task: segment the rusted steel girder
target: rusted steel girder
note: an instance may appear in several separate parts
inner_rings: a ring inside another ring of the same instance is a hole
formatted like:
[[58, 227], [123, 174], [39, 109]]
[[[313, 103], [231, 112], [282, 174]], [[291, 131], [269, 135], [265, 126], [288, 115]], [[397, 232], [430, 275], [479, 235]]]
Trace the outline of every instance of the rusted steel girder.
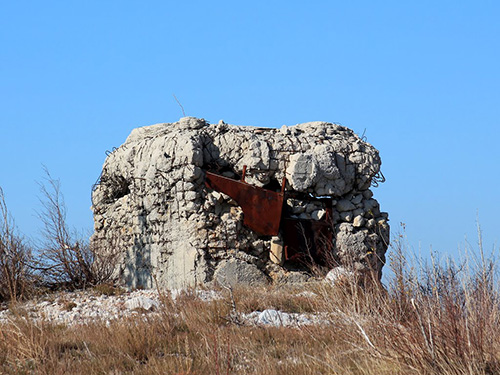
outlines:
[[242, 209], [244, 213], [244, 224], [252, 230], [262, 235], [276, 236], [279, 232], [284, 202], [284, 188], [280, 193], [250, 185], [244, 181], [246, 169], [245, 166], [241, 182], [236, 180], [219, 175], [210, 172], [206, 172], [206, 186], [212, 189], [223, 193], [235, 200]]

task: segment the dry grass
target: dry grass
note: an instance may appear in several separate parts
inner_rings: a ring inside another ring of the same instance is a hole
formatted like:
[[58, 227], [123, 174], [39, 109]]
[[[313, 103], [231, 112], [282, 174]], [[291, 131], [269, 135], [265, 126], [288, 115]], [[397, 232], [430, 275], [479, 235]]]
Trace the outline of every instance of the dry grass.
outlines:
[[[8, 323], [0, 323], [0, 374], [264, 374], [471, 374], [500, 374], [500, 298], [494, 259], [483, 254], [481, 237], [477, 262], [470, 256], [462, 264], [433, 262], [429, 265], [407, 260], [402, 236], [393, 242], [391, 267], [393, 275], [387, 288], [366, 284], [363, 288], [347, 280], [335, 288], [325, 284], [307, 285], [306, 289], [315, 293], [313, 297], [298, 293], [304, 290], [296, 286], [275, 286], [264, 288], [238, 288], [231, 292], [222, 289], [225, 299], [205, 302], [194, 297], [194, 293], [186, 293], [172, 301], [168, 295], [163, 296], [159, 315], [143, 314], [110, 323], [99, 322], [78, 326], [66, 326], [30, 320], [19, 307], [16, 317]], [[96, 285], [95, 292], [111, 295], [121, 292], [111, 284], [101, 284], [111, 278], [113, 258], [95, 259], [93, 251], [72, 240], [65, 223], [64, 209], [56, 182], [50, 180], [55, 193], [48, 193], [47, 230], [49, 241], [45, 254], [49, 254], [45, 275], [54, 281], [68, 283], [73, 287]], [[15, 231], [0, 190], [0, 300], [10, 300], [14, 311], [16, 300], [28, 295], [36, 281], [28, 266], [32, 261], [30, 250]], [[293, 313], [321, 313], [327, 316], [328, 324], [297, 328], [248, 326], [240, 324], [235, 317], [234, 304], [239, 314], [270, 308]], [[65, 309], [70, 310], [75, 307], [69, 300]]]
[[329, 324], [297, 328], [249, 326], [237, 324], [231, 318], [232, 300], [228, 290], [220, 291], [226, 296], [221, 300], [203, 302], [190, 293], [183, 294], [173, 302], [167, 295], [163, 295], [160, 313], [155, 316], [146, 314], [108, 324], [98, 322], [88, 325], [69, 327], [26, 320], [21, 315], [0, 329], [0, 373], [51, 374], [351, 374], [500, 374], [500, 311], [498, 289], [494, 279], [493, 263], [482, 258], [477, 266], [472, 263], [422, 266], [408, 264], [397, 242], [392, 257], [394, 276], [389, 288], [361, 288], [353, 284], [332, 287], [322, 284], [307, 286], [316, 296], [298, 295], [300, 287], [278, 286], [258, 289], [240, 288], [234, 290], [234, 300], [239, 313], [274, 308], [289, 312], [322, 312], [329, 315]]

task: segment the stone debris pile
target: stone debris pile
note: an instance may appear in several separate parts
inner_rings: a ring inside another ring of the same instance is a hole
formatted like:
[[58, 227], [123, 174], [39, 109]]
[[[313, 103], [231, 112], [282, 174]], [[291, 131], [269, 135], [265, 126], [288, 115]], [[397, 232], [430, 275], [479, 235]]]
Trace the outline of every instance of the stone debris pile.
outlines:
[[[17, 314], [35, 321], [49, 321], [54, 323], [71, 325], [92, 323], [97, 321], [110, 322], [114, 320], [137, 316], [141, 314], [155, 314], [162, 308], [161, 299], [157, 291], [151, 289], [147, 290], [138, 290], [112, 295], [99, 294], [90, 291], [61, 292], [35, 300], [31, 300], [17, 306], [13, 312], [5, 306], [0, 306], [0, 323], [6, 323]], [[174, 302], [180, 295], [185, 294], [205, 302], [223, 298], [221, 294], [212, 290], [184, 290], [177, 289], [169, 291], [165, 291], [166, 295], [170, 296]]]
[[[71, 326], [90, 324], [98, 322], [110, 323], [117, 320], [145, 316], [158, 316], [164, 307], [157, 290], [139, 290], [113, 295], [98, 294], [91, 291], [80, 291], [73, 292], [61, 292], [36, 300], [31, 300], [16, 306], [15, 310], [10, 310], [5, 306], [0, 306], [0, 325], [14, 321], [20, 317], [30, 319], [37, 323], [43, 321]], [[236, 313], [236, 318], [240, 324], [253, 326], [276, 327], [297, 327], [311, 325], [326, 325], [338, 317], [327, 312], [304, 313], [294, 313], [271, 309], [266, 309], [262, 311], [253, 311], [249, 313]], [[188, 289], [163, 290], [164, 296], [170, 296], [175, 304], [178, 297], [182, 295], [208, 303], [215, 300], [224, 300], [224, 296], [220, 292], [212, 290]], [[303, 296], [311, 298], [318, 296], [311, 292], [304, 292]], [[175, 314], [167, 310], [167, 314]]]
[[[382, 212], [369, 187], [380, 178], [381, 161], [377, 150], [346, 127], [324, 122], [313, 122], [273, 129], [208, 123], [202, 119], [186, 117], [175, 123], [161, 124], [134, 129], [123, 145], [111, 152], [105, 161], [100, 179], [93, 192], [94, 232], [91, 244], [107, 251], [119, 251], [121, 257], [115, 273], [130, 287], [154, 287], [179, 288], [218, 281], [222, 285], [240, 283], [257, 284], [272, 281], [305, 281], [308, 272], [299, 272], [301, 260], [309, 258], [331, 268], [341, 265], [361, 274], [372, 269], [380, 275], [389, 239], [388, 215]], [[256, 233], [243, 224], [245, 213], [231, 196], [206, 186], [207, 171], [235, 181], [242, 181], [258, 188], [284, 193], [284, 204], [279, 233], [272, 236]]]
[[[152, 311], [159, 305], [159, 301], [157, 292], [153, 290], [139, 290], [134, 292], [111, 296], [94, 294], [94, 293], [82, 291], [72, 292], [63, 292], [49, 296], [45, 299], [37, 300], [31, 300], [17, 307], [17, 312], [21, 312], [21, 315], [36, 321], [43, 320], [69, 325], [86, 323], [94, 321], [110, 321], [131, 316], [140, 314], [141, 311]], [[13, 316], [11, 310], [5, 309], [0, 312], [0, 322], [6, 323]]]

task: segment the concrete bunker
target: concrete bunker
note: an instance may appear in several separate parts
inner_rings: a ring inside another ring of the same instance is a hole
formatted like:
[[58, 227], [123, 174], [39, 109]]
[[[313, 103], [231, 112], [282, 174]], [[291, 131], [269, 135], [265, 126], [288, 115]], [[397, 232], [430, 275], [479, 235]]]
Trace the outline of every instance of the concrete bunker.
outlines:
[[310, 277], [309, 267], [313, 265], [325, 270], [338, 266], [349, 267], [359, 274], [373, 271], [380, 276], [389, 237], [388, 215], [382, 212], [369, 187], [381, 180], [379, 155], [377, 150], [348, 129], [340, 125], [322, 122], [307, 123], [278, 129], [236, 126], [223, 123], [209, 124], [203, 119], [183, 118], [176, 123], [156, 125], [135, 129], [123, 144], [107, 156], [100, 179], [93, 192], [93, 206], [95, 226], [92, 242], [103, 248], [112, 246], [119, 249], [121, 258], [115, 272], [131, 287], [152, 287], [155, 283], [167, 287], [180, 287], [214, 282], [229, 283], [254, 283], [303, 281]]

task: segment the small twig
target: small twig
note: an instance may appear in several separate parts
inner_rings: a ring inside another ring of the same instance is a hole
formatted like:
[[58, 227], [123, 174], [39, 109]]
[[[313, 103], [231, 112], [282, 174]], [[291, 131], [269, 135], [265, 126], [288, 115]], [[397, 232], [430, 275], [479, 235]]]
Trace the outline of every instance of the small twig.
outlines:
[[183, 107], [179, 100], [177, 98], [175, 94], [173, 94], [173, 96], [176, 101], [180, 107], [182, 111], [183, 115], [184, 118], [186, 115]]
[[367, 129], [365, 128], [360, 138], [361, 140], [366, 142], [367, 141], [366, 132]]

